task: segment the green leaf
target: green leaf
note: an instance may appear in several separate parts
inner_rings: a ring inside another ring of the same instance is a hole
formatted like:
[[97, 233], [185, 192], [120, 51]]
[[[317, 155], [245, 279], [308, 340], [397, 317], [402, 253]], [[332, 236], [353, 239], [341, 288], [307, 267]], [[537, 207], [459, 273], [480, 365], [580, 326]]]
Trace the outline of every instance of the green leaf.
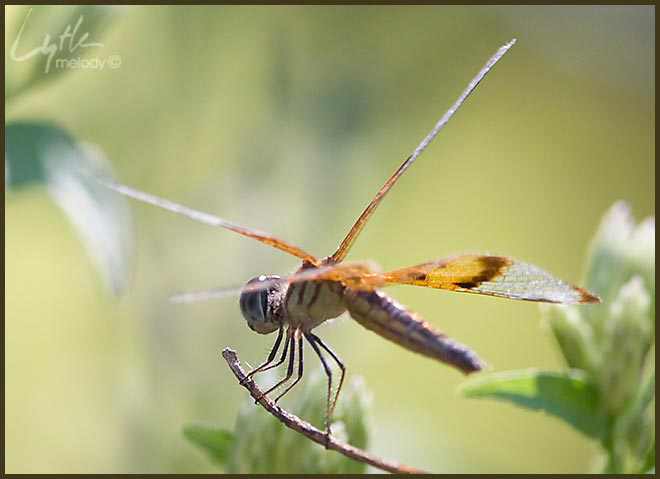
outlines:
[[186, 438], [204, 450], [215, 463], [224, 468], [227, 464], [233, 447], [234, 437], [232, 432], [212, 426], [201, 425], [197, 424], [189, 424], [183, 427], [183, 433]]
[[120, 294], [125, 285], [132, 251], [131, 242], [131, 227], [128, 207], [123, 199], [99, 183], [96, 178], [112, 176], [110, 167], [100, 150], [92, 145], [78, 143], [68, 134], [56, 126], [45, 123], [17, 122], [5, 126], [5, 160], [6, 186], [9, 191], [33, 185], [44, 185], [49, 195], [64, 212], [74, 227], [93, 262], [102, 276], [107, 287], [116, 294]]
[[650, 369], [646, 374], [642, 384], [633, 400], [629, 402], [626, 408], [615, 415], [612, 423], [611, 444], [609, 451], [612, 457], [611, 462], [615, 467], [613, 471], [617, 473], [635, 473], [644, 472], [655, 465], [654, 460], [655, 456], [649, 457], [649, 451], [654, 448], [655, 423], [653, 411], [650, 404], [655, 395], [655, 379], [654, 362], [651, 362]]
[[599, 439], [604, 435], [604, 417], [599, 413], [595, 389], [585, 378], [581, 372], [575, 370], [563, 373], [540, 372], [534, 369], [529, 369], [493, 374], [468, 381], [460, 388], [461, 392], [468, 397], [482, 397], [506, 400], [524, 408], [542, 410], [551, 415], [561, 418], [586, 435]]
[[646, 458], [644, 465], [640, 469], [639, 473], [653, 474], [655, 471], [655, 441], [654, 441], [648, 452]]

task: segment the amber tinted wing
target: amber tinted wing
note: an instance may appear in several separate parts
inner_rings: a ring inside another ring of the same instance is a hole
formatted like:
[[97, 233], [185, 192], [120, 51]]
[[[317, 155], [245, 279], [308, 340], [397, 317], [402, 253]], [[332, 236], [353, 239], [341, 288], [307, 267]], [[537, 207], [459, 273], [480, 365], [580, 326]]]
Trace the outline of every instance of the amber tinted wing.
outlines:
[[447, 258], [382, 274], [383, 281], [387, 283], [407, 284], [447, 290], [496, 296], [519, 300], [572, 304], [600, 302], [598, 297], [583, 289], [565, 282], [530, 264], [505, 257], [480, 255], [464, 255]]
[[335, 252], [330, 256], [324, 259], [324, 264], [340, 263], [345, 258], [358, 236], [380, 203], [399, 178], [429, 144], [454, 114], [489, 71], [509, 49], [515, 42], [515, 38], [513, 40], [498, 49], [498, 50], [472, 80], [453, 105], [438, 122], [431, 131], [422, 141], [413, 152], [402, 164], [379, 191], [360, 216]]

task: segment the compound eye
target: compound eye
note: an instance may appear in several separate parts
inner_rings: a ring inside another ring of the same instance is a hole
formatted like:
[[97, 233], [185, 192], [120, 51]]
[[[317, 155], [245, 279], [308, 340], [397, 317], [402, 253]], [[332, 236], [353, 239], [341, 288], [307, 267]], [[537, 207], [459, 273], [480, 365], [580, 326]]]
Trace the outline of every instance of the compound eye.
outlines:
[[[276, 323], [269, 321], [267, 317], [269, 292], [273, 288], [264, 287], [264, 289], [247, 291], [242, 292], [240, 298], [240, 309], [250, 328], [255, 331], [262, 334], [267, 334], [274, 331], [280, 327]], [[267, 282], [280, 277], [276, 276], [266, 276], [262, 275], [248, 281], [245, 286], [250, 286], [255, 284]]]

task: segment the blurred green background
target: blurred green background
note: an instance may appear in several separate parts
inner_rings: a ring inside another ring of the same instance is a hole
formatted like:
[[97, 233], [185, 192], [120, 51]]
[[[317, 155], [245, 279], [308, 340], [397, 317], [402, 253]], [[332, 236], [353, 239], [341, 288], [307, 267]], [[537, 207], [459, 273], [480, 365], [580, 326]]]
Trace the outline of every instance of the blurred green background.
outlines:
[[[356, 244], [348, 259], [372, 259], [388, 270], [460, 252], [477, 251], [508, 255], [537, 265], [569, 281], [580, 283], [586, 247], [603, 213], [617, 198], [630, 202], [637, 219], [654, 213], [655, 7], [508, 7], [286, 6], [174, 7], [121, 8], [104, 31], [87, 38], [104, 46], [83, 52], [89, 58], [121, 57], [119, 69], [66, 71], [6, 103], [5, 120], [47, 120], [61, 125], [75, 137], [101, 147], [123, 183], [282, 237], [319, 256], [329, 255], [382, 184], [425, 135], [494, 51], [513, 37], [519, 40], [389, 195]], [[246, 391], [238, 385], [219, 354], [228, 345], [253, 366], [265, 357], [275, 337], [254, 335], [243, 322], [235, 298], [177, 306], [167, 300], [174, 291], [238, 285], [259, 274], [284, 274], [298, 266], [297, 261], [263, 245], [150, 206], [131, 202], [135, 247], [130, 280], [121, 299], [108, 294], [70, 223], [38, 185], [6, 193], [5, 472], [161, 472], [214, 472], [210, 462], [181, 436], [183, 423], [206, 420], [231, 428]], [[453, 369], [401, 349], [344, 318], [316, 330], [347, 364], [349, 375], [362, 375], [374, 396], [372, 452], [430, 471], [449, 473], [581, 473], [589, 471], [597, 447], [563, 422], [502, 403], [464, 399], [454, 391], [464, 378]], [[562, 366], [535, 304], [401, 286], [387, 292], [450, 335], [470, 346], [497, 371], [529, 367], [556, 370]], [[6, 49], [26, 16], [26, 7], [5, 9]], [[57, 16], [67, 7], [37, 7], [32, 15]], [[21, 65], [11, 60], [6, 61], [6, 79]], [[306, 350], [308, 370], [319, 367]]]

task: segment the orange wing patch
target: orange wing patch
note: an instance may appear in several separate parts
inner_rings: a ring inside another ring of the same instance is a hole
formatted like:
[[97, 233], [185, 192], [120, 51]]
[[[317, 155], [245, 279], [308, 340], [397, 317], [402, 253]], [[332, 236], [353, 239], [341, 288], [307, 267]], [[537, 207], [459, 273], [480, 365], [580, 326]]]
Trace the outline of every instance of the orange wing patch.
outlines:
[[432, 288], [489, 295], [521, 300], [571, 304], [599, 302], [599, 298], [585, 290], [565, 282], [530, 264], [499, 256], [471, 255], [464, 255], [456, 257], [443, 259], [386, 273], [382, 275], [385, 282], [390, 283], [418, 285]]
[[385, 282], [381, 274], [377, 273], [378, 269], [375, 263], [367, 261], [368, 262], [338, 264], [331, 266], [317, 268], [320, 273], [313, 278], [341, 282], [345, 287], [358, 290], [369, 291], [385, 286]]

